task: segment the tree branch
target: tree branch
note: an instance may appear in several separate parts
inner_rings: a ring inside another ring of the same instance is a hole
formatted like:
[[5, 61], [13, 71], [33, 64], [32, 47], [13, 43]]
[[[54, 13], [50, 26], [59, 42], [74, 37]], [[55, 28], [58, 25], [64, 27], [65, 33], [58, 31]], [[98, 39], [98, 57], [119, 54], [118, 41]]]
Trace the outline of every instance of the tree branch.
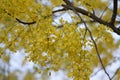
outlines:
[[63, 8], [61, 9], [57, 9], [59, 10], [52, 11], [53, 14], [57, 12], [59, 12], [67, 10], [68, 9]]
[[117, 10], [118, 2], [117, 0], [113, 0], [113, 13], [111, 19], [111, 23], [114, 24], [117, 14]]
[[[75, 7], [75, 6], [73, 6], [73, 4], [69, 0], [63, 0], [67, 5], [62, 5], [64, 7], [63, 9], [56, 10], [52, 12], [53, 14], [57, 12], [60, 12], [60, 11], [71, 10], [70, 6], [72, 6], [75, 9], [75, 11], [82, 14], [85, 15], [93, 19], [95, 21], [99, 23], [105, 25], [111, 28], [114, 32], [117, 33], [118, 35], [120, 35], [120, 31], [119, 28], [116, 28], [114, 24], [116, 21], [115, 20], [116, 19], [116, 15], [117, 15], [117, 0], [114, 0], [114, 10], [113, 10], [113, 14], [111, 19], [111, 22], [108, 22], [101, 19], [101, 18], [97, 17], [94, 13], [92, 13], [81, 8], [83, 8]], [[25, 24], [25, 25], [31, 25], [31, 24], [35, 24], [36, 23], [36, 21], [32, 21], [32, 22], [25, 22], [20, 20], [20, 19], [16, 18], [17, 21], [20, 23]], [[7, 14], [11, 16], [11, 14], [6, 11], [5, 11]], [[70, 5], [68, 6], [68, 5]]]
[[[109, 23], [103, 20], [92, 13], [89, 12], [83, 9], [73, 6], [72, 6], [77, 12], [82, 14], [88, 16], [97, 22], [99, 22], [101, 24], [108, 25]], [[69, 10], [71, 10], [71, 8], [67, 5], [61, 5], [64, 7]]]
[[[85, 20], [86, 23], [96, 23], [98, 21], [90, 20], [91, 21], [87, 20], [89, 21]], [[120, 24], [120, 21], [117, 21], [116, 19], [115, 24], [119, 25], [117, 24]], [[78, 22], [78, 24], [82, 24], [82, 22]]]
[[[100, 57], [100, 54], [99, 54], [98, 48], [96, 43], [94, 39], [92, 34], [89, 28], [87, 27], [87, 25], [84, 20], [82, 19], [82, 17], [78, 14], [78, 11], [76, 11], [75, 7], [70, 5], [68, 3], [65, 3], [69, 5], [65, 5], [65, 6], [67, 6], [68, 9], [72, 10], [78, 16], [85, 26], [85, 28], [87, 29], [88, 32], [89, 32], [89, 34], [92, 41], [92, 40], [95, 47], [96, 53], [97, 54], [98, 58], [105, 73], [108, 76], [109, 80], [113, 80], [110, 78], [110, 75], [107, 72], [102, 61], [101, 57]], [[69, 0], [63, 0], [69, 2]], [[64, 5], [63, 5], [64, 6]], [[91, 14], [92, 14], [92, 13]]]
[[108, 76], [109, 80], [113, 80], [110, 78], [110, 76], [106, 70], [103, 63], [99, 53], [98, 48], [96, 43], [90, 30], [87, 26], [87, 25], [81, 17], [80, 18], [81, 20], [84, 24], [86, 28], [89, 33], [91, 40], [92, 40], [95, 47], [96, 53], [100, 62], [101, 65], [106, 75]]
[[15, 19], [20, 23], [24, 24], [25, 25], [29, 25], [37, 23], [35, 22], [37, 21], [30, 22], [26, 22], [22, 21], [17, 18]]
[[[95, 72], [95, 73], [91, 75], [91, 77], [96, 76], [97, 73], [103, 69], [101, 67], [100, 69]], [[109, 66], [116, 62], [118, 60], [114, 59], [113, 61], [107, 64], [107, 66]], [[113, 79], [112, 76], [111, 79]]]
[[73, 4], [68, 0], [62, 0], [67, 4], [65, 5], [73, 6]]
[[[15, 18], [18, 22], [23, 24], [26, 25], [30, 25], [36, 23], [36, 21], [28, 22], [21, 21], [20, 19], [16, 18]], [[11, 14], [4, 9], [3, 11], [8, 15], [12, 17], [13, 17]]]
[[106, 6], [101, 15], [100, 17], [101, 19], [107, 9], [110, 9], [108, 8], [110, 4], [107, 6]]
[[[70, 5], [63, 5], [65, 4], [61, 5], [68, 10], [72, 10], [70, 6], [72, 6], [75, 10], [77, 12], [87, 16], [91, 18], [97, 22], [101, 24], [105, 25], [109, 27], [116, 33], [119, 35], [120, 35], [120, 30], [117, 28], [115, 26], [113, 23], [113, 22], [115, 22], [115, 21], [109, 22], [105, 21], [98, 17], [94, 14], [81, 8], [77, 7], [76, 7], [72, 5], [68, 6]], [[70, 0], [63, 0], [67, 2], [66, 4], [68, 4], [68, 1]], [[115, 18], [115, 16], [116, 15], [118, 14], [115, 14], [114, 15]], [[114, 18], [112, 18], [114, 19], [112, 20], [116, 19]], [[115, 1], [116, 1], [117, 0], [115, 0]], [[114, 1], [114, 3], [115, 3], [115, 2]]]
[[[27, 22], [21, 21], [20, 19], [16, 18], [16, 20], [20, 23], [24, 24], [25, 25], [29, 25], [37, 23], [35, 22], [37, 21]], [[67, 9], [63, 8], [61, 9], [57, 9], [59, 10], [52, 11], [53, 14], [57, 12], [65, 11]], [[51, 16], [51, 15], [50, 14], [50, 16]], [[46, 17], [46, 16], [45, 15], [45, 17]]]

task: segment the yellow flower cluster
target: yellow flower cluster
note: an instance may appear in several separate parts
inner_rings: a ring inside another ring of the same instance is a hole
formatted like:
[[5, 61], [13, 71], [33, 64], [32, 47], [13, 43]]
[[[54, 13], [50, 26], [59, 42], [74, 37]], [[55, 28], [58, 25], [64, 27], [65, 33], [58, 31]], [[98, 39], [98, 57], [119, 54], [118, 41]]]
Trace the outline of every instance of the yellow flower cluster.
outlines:
[[[97, 57], [96, 56], [94, 47], [91, 41], [88, 37], [88, 33], [87, 32], [86, 37], [84, 40], [83, 37], [85, 33], [85, 29], [83, 28], [78, 27], [77, 22], [70, 23], [70, 24], [65, 21], [63, 20], [65, 19], [60, 19], [59, 23], [63, 24], [63, 27], [59, 28], [52, 24], [53, 23], [52, 10], [55, 6], [60, 6], [63, 2], [63, 0], [49, 0], [51, 1], [50, 5], [43, 5], [42, 2], [38, 3], [34, 0], [0, 0], [0, 6], [1, 4], [0, 11], [0, 44], [2, 43], [6, 45], [4, 47], [0, 47], [0, 56], [2, 56], [5, 50], [8, 49], [14, 52], [21, 49], [25, 49], [25, 52], [29, 54], [28, 58], [27, 56], [26, 58], [33, 62], [38, 64], [43, 67], [48, 67], [49, 64], [49, 68], [44, 71], [54, 70], [56, 71], [62, 68], [67, 69], [68, 71], [68, 76], [73, 78], [75, 80], [89, 80], [89, 77], [92, 72], [93, 68], [94, 67], [98, 66], [99, 61]], [[112, 57], [111, 50], [108, 50], [108, 48], [112, 49], [112, 50], [117, 48], [119, 46], [115, 46], [114, 40], [109, 32], [109, 31], [110, 30], [103, 25], [96, 26], [99, 24], [93, 24], [92, 26], [91, 22], [88, 26], [91, 30], [97, 44], [98, 45], [99, 53], [106, 55], [103, 58], [104, 63], [106, 66]], [[103, 9], [104, 6], [100, 6], [108, 4], [107, 2], [103, 3], [102, 0], [95, 0], [97, 1], [91, 0], [75, 0], [75, 5], [77, 5], [81, 4], [89, 11], [90, 11], [94, 8], [100, 10], [98, 9]], [[36, 21], [36, 23], [31, 25], [24, 25], [18, 21], [17, 22], [16, 18], [20, 19], [22, 21], [29, 22]], [[78, 21], [79, 19], [71, 13], [68, 14], [72, 14], [73, 20], [74, 21]], [[108, 20], [107, 15], [103, 15], [103, 19]], [[92, 19], [88, 19], [88, 17], [82, 16], [83, 17], [89, 22]], [[87, 46], [91, 46], [91, 50], [88, 50]], [[110, 58], [109, 59], [107, 58], [106, 60], [106, 56]], [[42, 72], [40, 70], [36, 69], [40, 72]]]

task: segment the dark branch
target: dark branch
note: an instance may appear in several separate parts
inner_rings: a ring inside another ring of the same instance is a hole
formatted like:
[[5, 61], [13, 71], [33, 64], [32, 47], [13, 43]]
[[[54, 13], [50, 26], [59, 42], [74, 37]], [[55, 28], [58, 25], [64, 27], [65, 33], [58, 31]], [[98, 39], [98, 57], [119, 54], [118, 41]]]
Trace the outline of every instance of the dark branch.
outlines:
[[[97, 22], [99, 22], [101, 24], [108, 25], [108, 22], [105, 21], [100, 18], [99, 18], [95, 15], [94, 14], [87, 11], [83, 9], [73, 6], [72, 6], [77, 12], [82, 14], [88, 16]], [[72, 10], [68, 5], [61, 5], [67, 9]]]
[[[56, 10], [52, 12], [53, 14], [57, 12], [60, 12], [60, 11], [65, 11], [65, 10], [72, 10], [70, 6], [72, 6], [78, 13], [81, 13], [81, 14], [88, 16], [93, 19], [95, 21], [99, 23], [105, 25], [113, 29], [112, 30], [119, 35], [120, 35], [120, 30], [118, 28], [116, 28], [114, 24], [116, 21], [115, 20], [116, 19], [116, 15], [117, 15], [117, 0], [114, 0], [114, 10], [113, 10], [113, 15], [112, 15], [111, 22], [109, 23], [109, 22], [105, 21], [98, 17], [94, 13], [92, 13], [81, 8], [73, 6], [73, 4], [69, 0], [63, 0], [67, 5], [62, 5], [64, 7], [63, 9]], [[20, 19], [16, 18], [17, 21], [20, 23], [25, 24], [25, 25], [31, 25], [31, 24], [35, 24], [36, 23], [36, 21], [32, 21], [32, 22], [25, 22], [20, 20]], [[5, 11], [9, 15], [11, 16], [11, 14], [8, 13], [7, 11]], [[68, 6], [68, 5], [70, 5]]]
[[87, 30], [88, 31], [92, 41], [93, 41], [93, 43], [95, 47], [96, 53], [100, 62], [101, 65], [106, 75], [108, 76], [109, 80], [113, 80], [110, 78], [110, 76], [106, 70], [103, 63], [99, 53], [98, 48], [96, 43], [90, 30], [87, 26], [87, 25], [81, 17], [80, 18], [81, 20], [84, 24]]
[[[37, 21], [27, 22], [21, 21], [20, 19], [16, 18], [16, 20], [20, 23], [24, 24], [25, 25], [29, 25], [37, 23], [35, 22]], [[58, 10], [52, 11], [53, 14], [57, 12], [65, 11], [67, 9], [63, 8]], [[51, 16], [51, 15], [47, 16], [44, 16], [44, 18]]]
[[37, 23], [35, 22], [37, 21], [30, 22], [26, 22], [22, 21], [17, 18], [15, 19], [20, 23], [24, 24], [25, 25], [29, 25]]
[[[103, 69], [101, 67], [100, 69], [96, 71], [92, 76], [91, 74], [91, 77], [96, 76], [97, 73]], [[114, 59], [113, 61], [106, 65], [109, 66], [116, 62], [118, 60]], [[111, 78], [112, 80], [112, 77]]]
[[[88, 21], [87, 20], [84, 22], [89, 23], [96, 23], [97, 21], [92, 20]], [[115, 24], [118, 24], [116, 25], [120, 24], [120, 21], [115, 21]], [[78, 24], [82, 24], [82, 22], [78, 22]]]
[[85, 29], [85, 33], [84, 34], [83, 39], [84, 41], [87, 33], [87, 29]]
[[[24, 24], [25, 25], [30, 25], [36, 23], [36, 21], [30, 22], [26, 22], [19, 20], [21, 19], [16, 18], [16, 20], [20, 23]], [[6, 13], [8, 13], [6, 14], [12, 17], [13, 17], [11, 14], [4, 9], [3, 11]]]
[[110, 4], [107, 6], [106, 6], [101, 15], [100, 17], [101, 19], [103, 15], [107, 9], [110, 9], [108, 7]]
[[[108, 76], [109, 80], [113, 80], [110, 78], [110, 76], [107, 72], [105, 68], [99, 53], [98, 48], [96, 43], [90, 30], [87, 26], [87, 25], [80, 15], [79, 15], [78, 11], [76, 11], [75, 7], [70, 5], [64, 5], [68, 7], [67, 8], [73, 11], [79, 18], [81, 20], [85, 26], [85, 27], [89, 33], [91, 40], [92, 40], [95, 47], [96, 53], [100, 62], [103, 69], [106, 75]], [[65, 0], [63, 1], [68, 1], [69, 3], [69, 0]], [[66, 2], [66, 4], [67, 4], [67, 3]], [[92, 14], [92, 13], [91, 12], [91, 14]]]
[[117, 10], [118, 2], [117, 0], [113, 0], [113, 13], [111, 19], [111, 23], [114, 24], [117, 14]]
[[63, 0], [66, 4], [67, 5], [72, 6], [70, 5], [74, 5], [68, 0]]
[[52, 11], [53, 14], [57, 12], [59, 12], [67, 10], [68, 9], [63, 8], [61, 9], [57, 9], [59, 10]]
[[[107, 22], [98, 17], [94, 14], [81, 8], [77, 8], [79, 7], [72, 6], [72, 9], [70, 6], [72, 5], [68, 6], [70, 5], [63, 5], [65, 4], [61, 5], [68, 10], [72, 10], [73, 7], [74, 8], [76, 12], [80, 13], [87, 16], [91, 18], [95, 21], [101, 24], [105, 25], [109, 27], [116, 33], [119, 35], [120, 35], [120, 30], [118, 28], [117, 29], [113, 23], [111, 23]], [[67, 0], [67, 1], [68, 1], [69, 0]], [[115, 21], [114, 20], [114, 22], [115, 22]]]

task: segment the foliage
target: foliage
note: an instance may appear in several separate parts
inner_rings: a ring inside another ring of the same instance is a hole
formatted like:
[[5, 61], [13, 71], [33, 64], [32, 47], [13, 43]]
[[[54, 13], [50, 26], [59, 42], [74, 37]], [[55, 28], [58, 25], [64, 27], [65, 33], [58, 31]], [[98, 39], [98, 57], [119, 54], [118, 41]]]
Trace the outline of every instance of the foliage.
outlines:
[[24, 78], [24, 80], [35, 80], [35, 77], [33, 76], [34, 74], [30, 72], [28, 72]]
[[[89, 80], [89, 77], [95, 68], [99, 66], [100, 63], [98, 58], [96, 54], [96, 51], [94, 45], [91, 40], [88, 33], [85, 36], [86, 30], [86, 28], [81, 27], [83, 22], [75, 15], [74, 11], [68, 11], [68, 12], [71, 16], [72, 22], [65, 21], [62, 17], [56, 25], [55, 21], [57, 14], [64, 14], [66, 11], [59, 12], [57, 13], [54, 11], [55, 7], [59, 7], [63, 4], [67, 4], [64, 2], [68, 0], [48, 0], [47, 3], [49, 4], [45, 4], [44, 1], [39, 2], [36, 0], [0, 0], [0, 24], [1, 22], [0, 31], [0, 42], [1, 44], [5, 44], [5, 46], [1, 47], [0, 48], [0, 56], [2, 56], [6, 51], [7, 48], [11, 51], [16, 52], [16, 51], [21, 49], [25, 49], [26, 54], [30, 54], [25, 59], [33, 62], [45, 68], [44, 72], [45, 71], [54, 70], [56, 71], [60, 69], [60, 68], [64, 68], [68, 70], [68, 76], [73, 78], [75, 80]], [[119, 41], [115, 43], [114, 40], [113, 36], [111, 35], [112, 30], [114, 31], [115, 33], [115, 30], [109, 28], [104, 24], [103, 23], [99, 24], [97, 24], [101, 22], [97, 21], [95, 21], [90, 19], [92, 13], [97, 16], [100, 16], [100, 20], [102, 19], [107, 22], [111, 21], [112, 11], [108, 6], [109, 5], [111, 1], [107, 0], [103, 2], [102, 0], [96, 0], [98, 1], [90, 0], [74, 0], [74, 5], [77, 6], [84, 8], [89, 11], [89, 14], [85, 14], [80, 16], [86, 21], [87, 25], [90, 29], [96, 42], [100, 55], [104, 55], [102, 58], [105, 68], [113, 58], [113, 57], [112, 53], [120, 46], [118, 45]], [[107, 7], [107, 9], [104, 14], [104, 9]], [[120, 9], [118, 9], [118, 14], [120, 14]], [[119, 25], [118, 24], [116, 20], [115, 25]], [[102, 16], [99, 15], [103, 14]], [[118, 34], [119, 36], [119, 31]], [[91, 49], [88, 48], [90, 47]]]

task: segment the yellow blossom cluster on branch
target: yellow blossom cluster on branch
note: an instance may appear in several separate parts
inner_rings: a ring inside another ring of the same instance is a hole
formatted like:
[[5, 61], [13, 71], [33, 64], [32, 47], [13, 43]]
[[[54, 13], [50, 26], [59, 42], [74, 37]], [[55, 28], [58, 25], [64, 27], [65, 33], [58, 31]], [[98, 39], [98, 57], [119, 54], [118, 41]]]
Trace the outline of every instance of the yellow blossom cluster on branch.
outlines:
[[[73, 78], [75, 80], [89, 80], [89, 77], [96, 66], [97, 67], [99, 64], [99, 62], [94, 45], [93, 46], [92, 40], [89, 39], [89, 33], [85, 31], [85, 27], [83, 28], [82, 29], [79, 25], [83, 26], [82, 21], [78, 19], [78, 18], [73, 12], [69, 12], [73, 21], [73, 22], [69, 23], [63, 19], [60, 19], [59, 22], [62, 25], [53, 25], [54, 19], [53, 17], [55, 16], [53, 12], [54, 8], [63, 5], [61, 4], [65, 4], [64, 0], [52, 0], [48, 1], [49, 5], [45, 4], [41, 2], [37, 2], [37, 0], [0, 0], [0, 44], [5, 44], [5, 46], [1, 47], [0, 48], [0, 57], [4, 54], [6, 49], [8, 49], [11, 51], [16, 52], [16, 51], [21, 49], [25, 49], [26, 54], [30, 54], [24, 60], [28, 59], [33, 62], [38, 64], [43, 67], [47, 67], [49, 64], [49, 67], [45, 69], [47, 70], [48, 69], [57, 71], [58, 70], [62, 68], [66, 69], [68, 72], [68, 76]], [[83, 16], [87, 21], [88, 19], [88, 25], [87, 25], [90, 29], [97, 44], [100, 55], [104, 53], [104, 57], [101, 59], [106, 67], [112, 58], [113, 60], [112, 51], [118, 48], [118, 45], [115, 44], [113, 38], [111, 34], [111, 30], [104, 25], [102, 24], [99, 25], [95, 23], [90, 21], [91, 20], [89, 17], [91, 14], [87, 17]], [[104, 10], [105, 7], [108, 6], [108, 1], [104, 2], [101, 1], [103, 0], [75, 0], [74, 3], [75, 6], [81, 5], [89, 11], [92, 12], [93, 10]], [[106, 14], [102, 16], [102, 19], [109, 21], [110, 17], [109, 18]], [[111, 14], [110, 10], [105, 13]], [[63, 26], [59, 28], [58, 26]], [[90, 49], [90, 51], [88, 47], [92, 48]], [[105, 58], [109, 57], [109, 59]], [[98, 11], [98, 14], [100, 15]]]

